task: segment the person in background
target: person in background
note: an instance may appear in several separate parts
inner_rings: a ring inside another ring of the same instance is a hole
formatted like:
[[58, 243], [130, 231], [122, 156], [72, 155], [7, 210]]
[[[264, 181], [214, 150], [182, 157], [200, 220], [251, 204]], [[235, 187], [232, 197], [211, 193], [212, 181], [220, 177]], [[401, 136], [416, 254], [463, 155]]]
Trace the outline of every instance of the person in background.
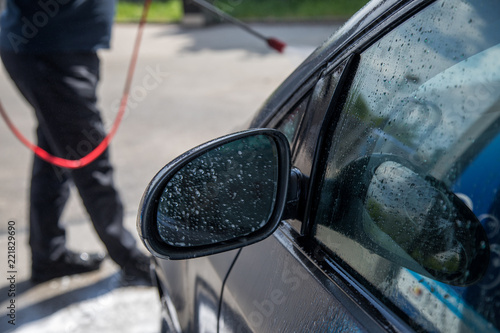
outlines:
[[[38, 122], [36, 134], [38, 145], [49, 153], [64, 158], [77, 159], [83, 157], [100, 143], [106, 133], [97, 104], [96, 90], [99, 81], [100, 61], [96, 52], [100, 49], [109, 48], [116, 0], [6, 0], [6, 7], [0, 18], [0, 55], [5, 68], [21, 93], [33, 108]], [[71, 182], [75, 185], [97, 233], [104, 244], [110, 257], [122, 268], [122, 274], [125, 280], [145, 279], [150, 282], [149, 268], [150, 258], [139, 250], [131, 233], [123, 227], [123, 204], [113, 182], [113, 169], [107, 150], [91, 164], [82, 168], [71, 170], [58, 168], [34, 156], [30, 193], [30, 244], [32, 256], [32, 281], [38, 283], [63, 276], [99, 270], [105, 255], [74, 252], [67, 248], [64, 226], [60, 224], [61, 214], [69, 196]]]

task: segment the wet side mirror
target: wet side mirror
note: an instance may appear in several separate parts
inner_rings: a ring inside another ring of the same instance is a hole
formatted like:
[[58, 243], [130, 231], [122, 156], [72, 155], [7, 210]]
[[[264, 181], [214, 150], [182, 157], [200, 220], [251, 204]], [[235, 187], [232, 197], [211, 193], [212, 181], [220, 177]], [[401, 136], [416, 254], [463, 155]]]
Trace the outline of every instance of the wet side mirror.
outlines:
[[351, 201], [358, 201], [357, 206], [362, 212], [356, 228], [360, 244], [387, 259], [399, 265], [410, 269], [420, 274], [451, 285], [466, 286], [478, 281], [485, 273], [489, 263], [489, 245], [486, 232], [473, 212], [453, 193], [442, 184], [431, 177], [423, 177], [406, 166], [390, 158], [372, 158], [365, 168], [362, 190], [351, 197]]
[[274, 130], [260, 129], [242, 132], [217, 139], [189, 151], [164, 167], [150, 183], [142, 199], [138, 222], [138, 229], [144, 243], [150, 252], [159, 257], [173, 259], [185, 259], [222, 252], [254, 243], [270, 235], [277, 227], [284, 209], [290, 172], [290, 155], [288, 143], [284, 135]]

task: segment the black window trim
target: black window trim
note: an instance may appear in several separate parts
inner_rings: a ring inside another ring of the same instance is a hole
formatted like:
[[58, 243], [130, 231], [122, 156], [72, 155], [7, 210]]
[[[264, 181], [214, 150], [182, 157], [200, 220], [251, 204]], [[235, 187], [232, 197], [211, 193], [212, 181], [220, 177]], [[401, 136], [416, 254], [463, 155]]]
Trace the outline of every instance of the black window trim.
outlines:
[[325, 159], [327, 154], [323, 152], [325, 145], [325, 141], [328, 135], [331, 131], [329, 124], [337, 124], [340, 113], [345, 102], [346, 97], [357, 70], [360, 58], [358, 54], [353, 54], [348, 61], [339, 80], [339, 82], [333, 94], [332, 98], [326, 111], [316, 144], [316, 149], [307, 191], [307, 199], [305, 203], [304, 215], [300, 218], [303, 222], [302, 227], [301, 234], [305, 236], [312, 236], [312, 228], [318, 201], [313, 199], [317, 198], [319, 193], [316, 188], [320, 182], [319, 178], [325, 166]]

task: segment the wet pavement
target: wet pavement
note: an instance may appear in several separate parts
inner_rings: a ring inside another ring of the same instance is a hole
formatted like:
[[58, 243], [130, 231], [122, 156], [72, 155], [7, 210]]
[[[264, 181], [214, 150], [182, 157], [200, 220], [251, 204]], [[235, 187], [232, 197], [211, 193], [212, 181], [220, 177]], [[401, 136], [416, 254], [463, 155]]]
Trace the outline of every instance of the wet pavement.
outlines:
[[[295, 24], [291, 25], [255, 24], [261, 33], [285, 41], [288, 46], [284, 55], [269, 49], [263, 42], [235, 27], [228, 25], [218, 25], [205, 28], [184, 28], [178, 25], [149, 25], [146, 29], [129, 102], [129, 107], [119, 131], [112, 144], [112, 160], [116, 169], [116, 181], [126, 206], [125, 225], [136, 235], [135, 220], [139, 202], [145, 187], [154, 174], [169, 161], [186, 150], [213, 138], [244, 128], [259, 107], [271, 93], [312, 50], [339, 27], [334, 24]], [[32, 154], [19, 143], [1, 121], [0, 129], [0, 270], [0, 332], [108, 332], [137, 333], [159, 332], [160, 306], [155, 288], [143, 286], [122, 286], [118, 266], [107, 259], [99, 272], [62, 278], [38, 285], [29, 283], [30, 263], [27, 228], [27, 195]], [[116, 25], [112, 50], [102, 52], [102, 78], [100, 88], [100, 105], [107, 124], [111, 124], [116, 113], [136, 32], [136, 25]], [[67, 227], [68, 247], [75, 250], [104, 251], [74, 191], [62, 218]], [[30, 109], [17, 93], [2, 67], [0, 74], [0, 99], [13, 121], [25, 135], [32, 139], [35, 125]], [[8, 248], [8, 224], [15, 228], [15, 248]], [[15, 265], [9, 268], [9, 251], [15, 255]]]

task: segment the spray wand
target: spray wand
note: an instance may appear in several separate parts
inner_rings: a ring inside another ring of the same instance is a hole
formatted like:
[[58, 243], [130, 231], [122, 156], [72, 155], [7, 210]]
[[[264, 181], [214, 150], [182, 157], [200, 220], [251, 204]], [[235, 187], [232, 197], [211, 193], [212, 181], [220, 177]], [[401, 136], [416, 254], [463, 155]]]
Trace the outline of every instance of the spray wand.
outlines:
[[204, 8], [225, 20], [240, 27], [258, 38], [265, 41], [266, 41], [267, 45], [282, 54], [287, 44], [275, 38], [265, 36], [241, 21], [229, 15], [223, 11], [211, 4], [204, 0], [190, 0], [194, 3]]

